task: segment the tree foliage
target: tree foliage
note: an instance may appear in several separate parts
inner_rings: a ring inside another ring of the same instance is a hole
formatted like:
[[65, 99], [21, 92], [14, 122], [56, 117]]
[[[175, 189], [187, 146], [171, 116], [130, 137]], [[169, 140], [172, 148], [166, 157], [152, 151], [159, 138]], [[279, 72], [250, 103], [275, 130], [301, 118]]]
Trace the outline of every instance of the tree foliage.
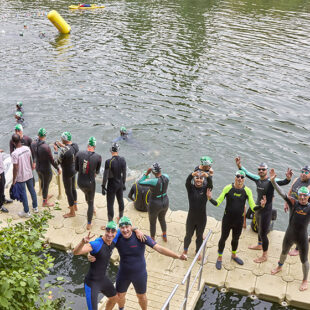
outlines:
[[49, 255], [44, 247], [44, 234], [48, 226], [48, 220], [53, 216], [46, 210], [40, 214], [35, 215], [30, 219], [22, 223], [12, 224], [12, 220], [8, 220], [8, 227], [3, 228], [0, 232], [0, 309], [14, 309], [18, 310], [33, 309], [41, 309], [45, 310], [56, 309], [60, 309], [59, 300], [53, 300], [49, 299], [48, 293], [43, 291], [39, 281], [49, 273], [49, 269], [53, 267], [53, 258]]

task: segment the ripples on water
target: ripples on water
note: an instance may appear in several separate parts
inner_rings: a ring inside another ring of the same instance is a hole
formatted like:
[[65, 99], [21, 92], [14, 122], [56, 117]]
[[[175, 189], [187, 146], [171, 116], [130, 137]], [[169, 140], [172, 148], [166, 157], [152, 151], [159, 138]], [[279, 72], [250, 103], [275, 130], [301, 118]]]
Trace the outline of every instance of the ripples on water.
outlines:
[[[233, 174], [236, 170], [233, 159], [238, 154], [242, 156], [244, 165], [250, 170], [255, 170], [258, 162], [265, 161], [275, 167], [281, 178], [288, 165], [297, 170], [309, 161], [309, 102], [310, 62], [309, 5], [304, 1], [189, 1], [108, 1], [105, 9], [86, 12], [70, 11], [66, 8], [73, 1], [17, 1], [1, 2], [0, 34], [2, 59], [1, 68], [4, 73], [0, 87], [0, 97], [2, 116], [0, 122], [0, 146], [6, 149], [13, 126], [12, 113], [15, 101], [22, 100], [25, 104], [28, 127], [25, 132], [33, 137], [41, 125], [48, 129], [48, 139], [52, 142], [65, 130], [70, 130], [82, 149], [90, 135], [95, 135], [98, 141], [97, 151], [108, 158], [108, 143], [117, 135], [119, 126], [124, 125], [133, 130], [134, 136], [144, 149], [122, 144], [120, 154], [125, 156], [130, 168], [142, 171], [154, 161], [158, 161], [171, 177], [169, 195], [172, 209], [188, 209], [184, 184], [186, 176], [198, 162], [201, 155], [208, 154], [215, 159], [215, 196], [227, 184], [233, 181]], [[72, 34], [65, 36], [61, 35], [42, 13], [57, 9], [72, 27]], [[209, 205], [208, 213], [218, 219], [222, 216], [223, 208], [216, 209]], [[275, 228], [285, 229], [287, 217], [281, 212]], [[278, 196], [274, 204], [282, 210], [282, 202]], [[46, 38], [39, 39], [39, 32], [45, 32]], [[28, 27], [21, 38], [24, 22]], [[248, 185], [255, 190], [252, 183], [247, 181]]]

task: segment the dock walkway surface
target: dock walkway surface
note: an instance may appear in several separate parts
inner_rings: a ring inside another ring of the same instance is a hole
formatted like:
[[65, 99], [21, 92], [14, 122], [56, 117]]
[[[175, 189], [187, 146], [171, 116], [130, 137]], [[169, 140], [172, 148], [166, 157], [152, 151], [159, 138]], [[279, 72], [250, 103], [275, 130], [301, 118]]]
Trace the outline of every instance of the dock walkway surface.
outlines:
[[[229, 291], [247, 295], [253, 294], [263, 300], [279, 303], [286, 301], [289, 305], [306, 309], [310, 309], [310, 288], [302, 293], [298, 289], [302, 279], [302, 270], [299, 257], [288, 257], [282, 271], [276, 275], [271, 275], [270, 270], [277, 264], [281, 251], [284, 232], [278, 231], [269, 232], [270, 241], [268, 262], [257, 264], [252, 260], [261, 255], [261, 251], [248, 250], [248, 246], [257, 243], [257, 234], [253, 232], [249, 226], [243, 230], [239, 243], [238, 254], [244, 261], [244, 265], [238, 265], [230, 259], [231, 247], [231, 235], [227, 241], [223, 256], [223, 268], [219, 272], [215, 267], [217, 256], [217, 247], [220, 236], [221, 222], [209, 216], [205, 233], [211, 228], [212, 234], [207, 244], [207, 253], [202, 276], [202, 289], [205, 283], [210, 286], [220, 288], [225, 287]], [[176, 284], [180, 284], [194, 257], [195, 238], [193, 238], [188, 254], [188, 261], [177, 260], [161, 255], [150, 248], [146, 248], [146, 259], [148, 274], [148, 310], [160, 309]], [[55, 177], [50, 186], [50, 192], [59, 203], [59, 210], [51, 209], [54, 218], [49, 221], [49, 228], [46, 234], [46, 241], [50, 243], [52, 247], [64, 250], [73, 249], [87, 233], [86, 228], [86, 220], [87, 206], [83, 193], [78, 189], [78, 209], [76, 217], [63, 219], [63, 214], [68, 212], [68, 205], [62, 184], [60, 197]], [[160, 227], [158, 223], [156, 242], [178, 253], [182, 253], [187, 211], [173, 211], [169, 210], [166, 214], [168, 242], [162, 242]], [[97, 237], [104, 232], [99, 228], [107, 223], [106, 197], [96, 192], [95, 203], [96, 213], [94, 217], [92, 231]], [[135, 210], [132, 202], [125, 200], [125, 210], [124, 214], [132, 220], [134, 226], [139, 227], [145, 234], [149, 234], [149, 227], [148, 214]], [[22, 210], [22, 204], [17, 201], [7, 206], [9, 213], [0, 213], [0, 228], [7, 226], [6, 219], [12, 218], [14, 224], [26, 220], [19, 218], [17, 213]], [[132, 284], [126, 296], [126, 309], [140, 309]], [[170, 309], [179, 309], [184, 297], [185, 285], [180, 285], [170, 305]], [[201, 292], [198, 292], [195, 285], [190, 295], [187, 309], [194, 309]], [[112, 260], [116, 265], [119, 259], [117, 250], [113, 251]], [[200, 266], [197, 262], [193, 270], [192, 277], [193, 279]], [[104, 310], [105, 298], [99, 302], [99, 309]], [[39, 195], [38, 199], [40, 212], [42, 209], [42, 200]], [[116, 202], [115, 211], [118, 207]]]

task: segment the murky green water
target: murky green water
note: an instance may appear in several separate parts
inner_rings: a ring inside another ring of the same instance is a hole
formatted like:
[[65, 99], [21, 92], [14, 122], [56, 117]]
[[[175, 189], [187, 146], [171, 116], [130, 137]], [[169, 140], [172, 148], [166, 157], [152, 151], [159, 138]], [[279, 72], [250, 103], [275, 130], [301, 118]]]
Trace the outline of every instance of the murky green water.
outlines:
[[[237, 154], [242, 156], [244, 165], [253, 172], [259, 162], [264, 161], [277, 169], [280, 178], [288, 166], [296, 171], [305, 164], [309, 164], [309, 152], [310, 64], [309, 1], [293, 0], [247, 0], [231, 1], [199, 0], [107, 1], [105, 9], [85, 12], [67, 10], [72, 1], [13, 1], [0, 2], [1, 81], [0, 86], [0, 148], [8, 149], [8, 142], [14, 125], [13, 114], [15, 102], [20, 100], [24, 102], [27, 126], [24, 133], [34, 137], [39, 127], [47, 127], [49, 142], [53, 142], [65, 130], [71, 131], [74, 139], [83, 149], [89, 136], [94, 135], [98, 141], [97, 151], [106, 159], [109, 155], [109, 142], [118, 135], [118, 128], [124, 125], [132, 130], [136, 144], [121, 143], [121, 155], [125, 156], [131, 169], [143, 171], [156, 160], [171, 177], [169, 195], [172, 209], [187, 209], [187, 197], [184, 185], [187, 174], [198, 164], [200, 156], [206, 154], [214, 157], [214, 191], [217, 195], [224, 186], [232, 181], [235, 170], [234, 158]], [[72, 27], [72, 34], [65, 36], [60, 35], [44, 14], [56, 8]], [[282, 210], [282, 201], [276, 196], [274, 205], [279, 211], [275, 228], [285, 230], [288, 218]], [[208, 207], [208, 214], [221, 220], [224, 208]], [[253, 184], [247, 179], [247, 184], [255, 191]], [[39, 36], [42, 31], [46, 37]]]

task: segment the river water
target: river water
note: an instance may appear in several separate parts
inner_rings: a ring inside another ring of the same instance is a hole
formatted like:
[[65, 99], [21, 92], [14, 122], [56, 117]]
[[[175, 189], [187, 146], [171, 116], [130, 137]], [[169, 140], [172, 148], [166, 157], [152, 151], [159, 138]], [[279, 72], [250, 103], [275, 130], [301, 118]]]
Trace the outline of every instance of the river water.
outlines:
[[[293, 167], [296, 176], [303, 165], [310, 164], [309, 155], [310, 61], [309, 2], [300, 0], [236, 0], [155, 0], [151, 1], [131, 0], [111, 0], [105, 3], [106, 9], [80, 12], [67, 10], [72, 1], [21, 1], [0, 1], [1, 82], [0, 87], [0, 147], [8, 151], [8, 142], [14, 126], [13, 115], [16, 101], [24, 101], [26, 123], [25, 134], [33, 137], [43, 125], [48, 131], [48, 142], [54, 142], [65, 129], [72, 133], [74, 141], [84, 148], [90, 135], [98, 138], [97, 150], [105, 159], [109, 157], [109, 142], [116, 137], [120, 126], [125, 126], [132, 131], [133, 143], [121, 143], [121, 155], [125, 157], [130, 169], [141, 172], [157, 160], [170, 176], [169, 195], [171, 209], [187, 210], [187, 197], [184, 184], [187, 175], [199, 162], [200, 155], [210, 155], [214, 160], [214, 195], [219, 194], [222, 188], [232, 181], [235, 170], [234, 157], [239, 154], [248, 170], [255, 171], [258, 163], [265, 161], [276, 170], [282, 178], [287, 167]], [[52, 9], [56, 9], [72, 27], [71, 35], [60, 35], [45, 15]], [[279, 214], [274, 228], [284, 230], [288, 219], [282, 210], [282, 200], [276, 196], [274, 204]], [[224, 208], [208, 207], [208, 214], [221, 220]], [[253, 184], [247, 179], [246, 184], [255, 191]]]

